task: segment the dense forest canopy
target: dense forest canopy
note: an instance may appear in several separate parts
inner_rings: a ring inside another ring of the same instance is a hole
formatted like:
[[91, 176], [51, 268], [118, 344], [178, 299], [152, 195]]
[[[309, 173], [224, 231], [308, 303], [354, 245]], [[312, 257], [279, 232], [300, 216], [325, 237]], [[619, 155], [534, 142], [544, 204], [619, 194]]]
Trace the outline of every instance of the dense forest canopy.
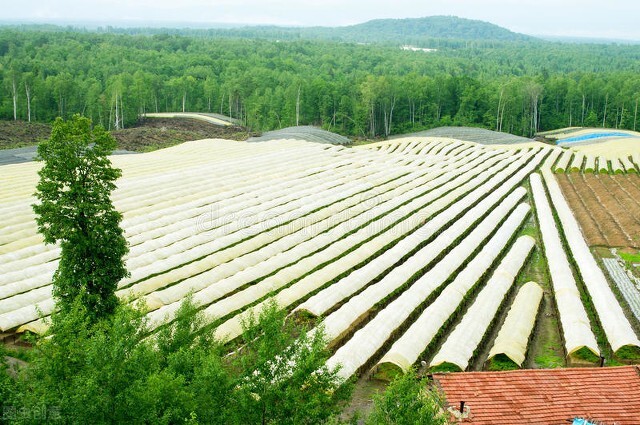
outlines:
[[569, 126], [597, 126], [637, 129], [637, 109], [640, 96], [640, 45], [566, 44], [535, 40], [506, 41], [486, 39], [419, 38], [415, 45], [437, 49], [429, 52], [400, 49], [416, 35], [398, 36], [396, 43], [369, 44], [312, 39], [261, 39], [259, 27], [241, 36], [222, 36], [216, 32], [232, 30], [190, 30], [178, 31], [145, 30], [87, 31], [67, 27], [0, 27], [0, 118], [51, 122], [56, 116], [69, 117], [79, 112], [110, 129], [131, 125], [145, 112], [184, 111], [217, 112], [241, 119], [251, 130], [262, 131], [296, 125], [316, 125], [348, 136], [381, 137], [447, 125], [476, 126], [530, 136], [537, 131]]

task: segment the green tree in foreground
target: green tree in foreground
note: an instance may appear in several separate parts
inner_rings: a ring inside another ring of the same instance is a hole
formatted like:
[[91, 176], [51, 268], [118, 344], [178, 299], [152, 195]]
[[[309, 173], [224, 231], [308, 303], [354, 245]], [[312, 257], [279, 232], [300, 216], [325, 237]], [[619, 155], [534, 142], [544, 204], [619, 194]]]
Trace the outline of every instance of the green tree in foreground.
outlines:
[[118, 282], [127, 275], [123, 257], [129, 250], [120, 225], [122, 216], [112, 205], [110, 194], [116, 188], [115, 181], [121, 174], [121, 170], [113, 168], [107, 156], [116, 148], [116, 140], [100, 126], [91, 129], [91, 120], [76, 115], [66, 122], [59, 118], [54, 122], [50, 139], [41, 143], [38, 147], [39, 160], [45, 162], [39, 173], [40, 178], [35, 195], [40, 202], [33, 205], [39, 230], [47, 244], [59, 243], [61, 248], [60, 262], [53, 278], [53, 294], [61, 311], [68, 311], [78, 296], [93, 320], [112, 313], [119, 302], [115, 294]]
[[369, 425], [446, 425], [448, 422], [442, 407], [441, 395], [435, 390], [431, 389], [426, 379], [419, 379], [413, 370], [395, 378], [387, 388], [385, 392], [375, 395], [373, 409], [366, 422]]
[[[122, 303], [112, 315], [91, 325], [84, 305], [79, 300], [71, 305], [67, 313], [57, 312], [56, 331], [39, 340], [34, 347], [33, 361], [20, 374], [13, 423], [43, 423], [44, 419], [54, 422], [104, 424], [137, 423], [164, 424], [180, 423], [223, 424], [320, 424], [340, 410], [341, 404], [349, 395], [349, 387], [339, 385], [336, 373], [323, 367], [327, 358], [321, 333], [308, 336], [298, 328], [295, 333], [285, 322], [283, 313], [272, 307], [265, 309], [259, 317], [251, 321], [235, 351], [231, 353], [202, 329], [202, 319], [188, 300], [179, 310], [173, 323], [162, 328], [152, 336], [147, 335], [144, 310]], [[40, 416], [30, 415], [35, 405]], [[281, 347], [292, 347], [282, 352]]]

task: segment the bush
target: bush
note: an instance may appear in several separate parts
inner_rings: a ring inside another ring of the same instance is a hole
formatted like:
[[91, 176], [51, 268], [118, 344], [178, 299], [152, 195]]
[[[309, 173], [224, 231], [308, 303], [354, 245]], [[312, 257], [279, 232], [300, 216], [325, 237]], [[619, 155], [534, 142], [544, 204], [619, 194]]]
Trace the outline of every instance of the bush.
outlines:
[[443, 425], [447, 424], [447, 419], [442, 407], [442, 397], [435, 389], [431, 389], [426, 379], [419, 379], [413, 370], [399, 376], [389, 385], [384, 393], [375, 395], [373, 409], [366, 422], [369, 425]]
[[[155, 335], [148, 335], [144, 309], [124, 304], [118, 305], [113, 316], [94, 323], [79, 298], [67, 312], [54, 314], [49, 334], [35, 343], [33, 361], [21, 374], [18, 387], [8, 389], [15, 397], [10, 406], [25, 413], [11, 419], [15, 423], [40, 423], [45, 420], [59, 419], [71, 423], [227, 423], [232, 424], [261, 423], [320, 423], [338, 411], [341, 401], [349, 397], [349, 386], [340, 386], [336, 371], [328, 371], [324, 365], [328, 355], [322, 331], [309, 336], [285, 323], [284, 313], [271, 306], [247, 326], [240, 350], [228, 355], [210, 333], [202, 332], [202, 319], [188, 299], [182, 306], [173, 323], [162, 328]], [[5, 379], [0, 380], [3, 402], [7, 402]]]

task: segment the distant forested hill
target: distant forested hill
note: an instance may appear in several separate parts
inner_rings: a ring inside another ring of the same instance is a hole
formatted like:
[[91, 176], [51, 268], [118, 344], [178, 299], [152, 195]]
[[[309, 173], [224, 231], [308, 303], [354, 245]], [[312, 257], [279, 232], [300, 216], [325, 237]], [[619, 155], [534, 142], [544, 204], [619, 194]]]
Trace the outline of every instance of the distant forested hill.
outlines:
[[486, 40], [521, 41], [534, 40], [533, 37], [515, 33], [499, 26], [483, 21], [465, 19], [452, 16], [434, 16], [425, 18], [405, 19], [386, 19], [374, 20], [361, 24], [339, 28], [333, 30], [343, 34], [346, 39], [358, 39], [370, 41], [388, 41], [392, 40], [401, 41], [409, 41], [418, 37], [469, 40]]
[[465, 45], [468, 41], [483, 42], [509, 42], [540, 41], [533, 37], [516, 33], [502, 27], [483, 21], [460, 18], [453, 16], [432, 16], [430, 17], [403, 19], [378, 19], [355, 25], [335, 27], [290, 27], [269, 25], [225, 27], [216, 26], [209, 29], [200, 28], [183, 28], [178, 24], [170, 28], [123, 28], [103, 27], [102, 30], [119, 33], [149, 35], [166, 33], [209, 38], [243, 38], [277, 40], [323, 40], [362, 43], [376, 43], [397, 45], [408, 44], [455, 47], [457, 45]]

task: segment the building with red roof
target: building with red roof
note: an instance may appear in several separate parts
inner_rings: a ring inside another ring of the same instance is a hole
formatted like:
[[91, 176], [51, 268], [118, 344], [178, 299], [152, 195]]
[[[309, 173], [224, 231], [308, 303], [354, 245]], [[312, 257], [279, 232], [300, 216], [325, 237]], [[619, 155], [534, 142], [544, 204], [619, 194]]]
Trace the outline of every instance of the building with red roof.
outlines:
[[[460, 423], [496, 425], [535, 424], [565, 424], [640, 425], [640, 369], [635, 365], [621, 367], [550, 369], [542, 369], [488, 372], [447, 373], [433, 375], [434, 380], [445, 396], [448, 409], [454, 420]], [[460, 414], [461, 401], [465, 403]]]

